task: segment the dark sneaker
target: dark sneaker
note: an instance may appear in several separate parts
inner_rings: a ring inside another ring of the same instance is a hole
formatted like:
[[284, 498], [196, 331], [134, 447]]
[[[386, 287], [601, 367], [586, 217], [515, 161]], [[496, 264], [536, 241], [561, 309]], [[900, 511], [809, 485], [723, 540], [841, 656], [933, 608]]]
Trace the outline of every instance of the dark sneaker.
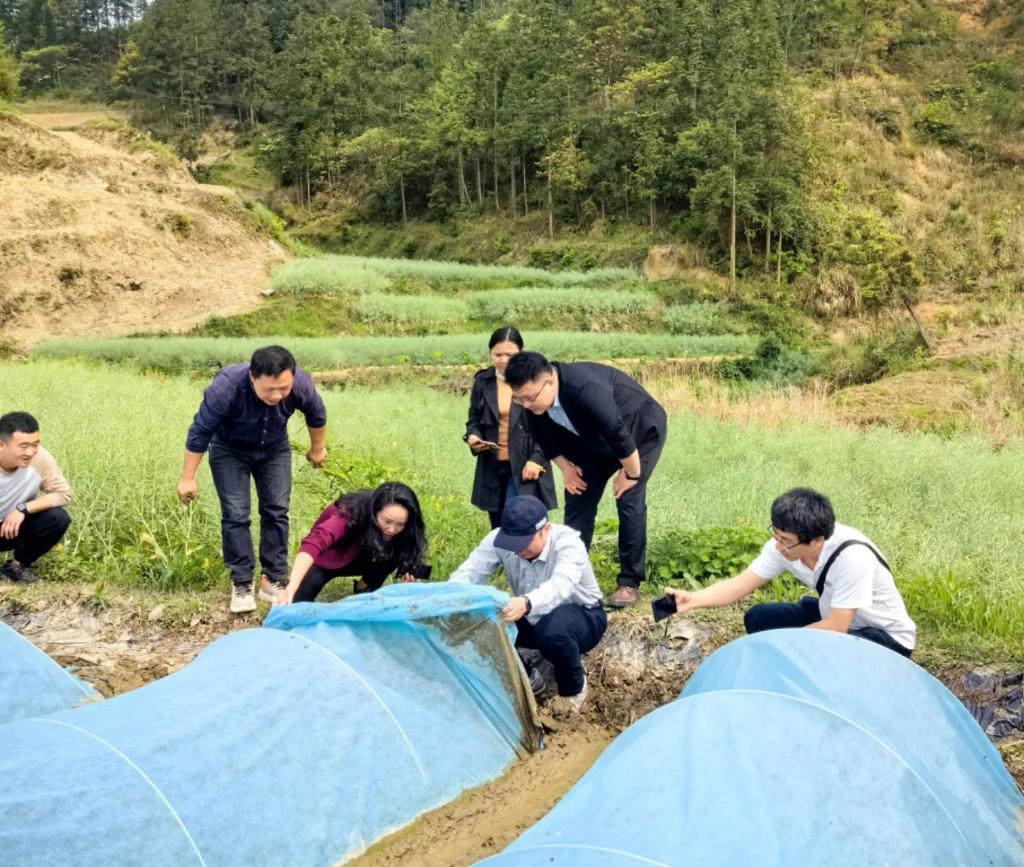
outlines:
[[230, 605], [230, 611], [237, 614], [255, 611], [256, 605], [254, 591], [252, 582], [248, 582], [243, 584], [233, 584]]
[[260, 584], [259, 597], [260, 600], [274, 604], [287, 586], [287, 582], [270, 579], [266, 575], [262, 575]]
[[626, 608], [636, 604], [640, 599], [640, 593], [638, 588], [625, 585], [621, 585], [605, 600], [605, 606], [610, 608], [619, 609]]
[[535, 698], [539, 698], [544, 692], [547, 686], [547, 680], [539, 667], [544, 659], [541, 653], [535, 649], [517, 648], [518, 654], [527, 674], [532, 692]]
[[28, 566], [18, 563], [13, 560], [9, 560], [0, 570], [0, 576], [8, 580], [19, 583], [33, 583], [39, 580], [39, 576]]

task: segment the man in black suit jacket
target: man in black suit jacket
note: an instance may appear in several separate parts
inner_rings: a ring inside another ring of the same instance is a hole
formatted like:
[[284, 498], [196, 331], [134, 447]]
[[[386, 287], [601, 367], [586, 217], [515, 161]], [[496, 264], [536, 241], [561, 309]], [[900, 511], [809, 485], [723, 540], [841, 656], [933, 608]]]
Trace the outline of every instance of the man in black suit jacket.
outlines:
[[553, 363], [537, 352], [519, 352], [509, 362], [505, 375], [516, 402], [530, 411], [529, 422], [534, 436], [546, 456], [561, 469], [566, 491], [565, 524], [579, 531], [588, 549], [592, 539], [598, 505], [608, 480], [614, 476], [612, 488], [619, 516], [619, 566], [618, 589], [606, 600], [610, 607], [626, 607], [639, 601], [639, 584], [645, 579], [646, 551], [646, 485], [663, 449], [667, 431], [667, 415], [659, 403], [633, 378], [610, 366], [593, 363]]

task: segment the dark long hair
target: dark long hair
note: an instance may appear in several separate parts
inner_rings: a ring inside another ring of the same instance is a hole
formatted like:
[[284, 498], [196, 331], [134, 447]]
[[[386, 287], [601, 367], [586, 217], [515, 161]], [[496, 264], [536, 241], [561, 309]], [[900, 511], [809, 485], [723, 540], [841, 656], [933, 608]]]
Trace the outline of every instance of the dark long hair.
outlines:
[[522, 351], [524, 343], [521, 333], [513, 326], [510, 325], [499, 328], [493, 332], [489, 340], [488, 348], [493, 349], [497, 344], [505, 342], [512, 342]]
[[[350, 517], [352, 529], [357, 533], [365, 549], [372, 559], [379, 562], [389, 560], [395, 563], [396, 568], [407, 569], [424, 563], [427, 549], [427, 538], [421, 509], [417, 496], [407, 485], [397, 482], [386, 482], [374, 489], [364, 489], [344, 494], [334, 504]], [[376, 521], [376, 514], [389, 505], [401, 506], [408, 511], [408, 520], [404, 529], [390, 541], [386, 541]]]

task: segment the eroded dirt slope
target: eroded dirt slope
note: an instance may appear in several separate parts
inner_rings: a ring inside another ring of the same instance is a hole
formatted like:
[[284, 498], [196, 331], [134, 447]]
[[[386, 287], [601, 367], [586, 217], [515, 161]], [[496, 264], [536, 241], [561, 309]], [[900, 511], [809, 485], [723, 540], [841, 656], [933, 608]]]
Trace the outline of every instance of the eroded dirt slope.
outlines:
[[52, 336], [119, 335], [152, 330], [182, 331], [211, 316], [249, 311], [259, 303], [270, 267], [287, 255], [281, 246], [258, 230], [235, 193], [225, 188], [197, 184], [177, 160], [128, 128], [109, 121], [93, 121], [73, 130], [52, 131], [28, 120], [0, 112], [0, 337], [26, 345]]

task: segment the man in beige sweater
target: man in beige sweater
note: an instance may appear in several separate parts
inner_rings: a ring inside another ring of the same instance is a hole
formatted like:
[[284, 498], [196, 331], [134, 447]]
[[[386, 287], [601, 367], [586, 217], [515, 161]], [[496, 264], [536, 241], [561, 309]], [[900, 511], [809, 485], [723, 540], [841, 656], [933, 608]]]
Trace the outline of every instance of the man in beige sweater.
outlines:
[[0, 568], [0, 578], [28, 584], [39, 579], [32, 567], [36, 560], [55, 546], [64, 535], [70, 523], [70, 517], [64, 507], [71, 503], [72, 493], [70, 487], [52, 456], [40, 446], [39, 425], [35, 418], [26, 412], [11, 412], [0, 416], [0, 551], [13, 551], [15, 557]]

